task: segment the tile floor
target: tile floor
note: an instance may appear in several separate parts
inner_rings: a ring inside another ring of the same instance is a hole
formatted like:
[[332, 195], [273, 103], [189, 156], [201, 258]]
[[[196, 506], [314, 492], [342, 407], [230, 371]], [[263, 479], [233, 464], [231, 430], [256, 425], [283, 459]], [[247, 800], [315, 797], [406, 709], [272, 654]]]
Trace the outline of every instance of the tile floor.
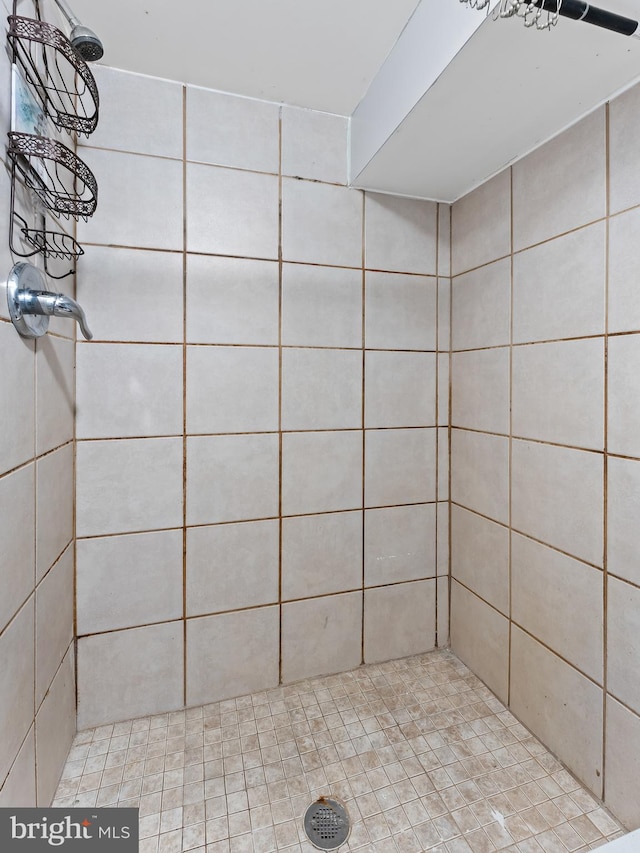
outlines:
[[353, 823], [350, 839], [340, 850], [364, 853], [489, 853], [496, 850], [514, 853], [583, 853], [623, 834], [620, 825], [606, 812], [450, 651], [438, 651], [403, 660], [361, 667], [352, 672], [310, 680], [229, 701], [97, 728], [77, 734], [53, 806], [140, 807], [140, 853], [268, 853], [274, 851], [309, 853], [314, 849], [304, 836], [301, 819], [308, 805], [321, 795], [332, 795], [345, 802]]

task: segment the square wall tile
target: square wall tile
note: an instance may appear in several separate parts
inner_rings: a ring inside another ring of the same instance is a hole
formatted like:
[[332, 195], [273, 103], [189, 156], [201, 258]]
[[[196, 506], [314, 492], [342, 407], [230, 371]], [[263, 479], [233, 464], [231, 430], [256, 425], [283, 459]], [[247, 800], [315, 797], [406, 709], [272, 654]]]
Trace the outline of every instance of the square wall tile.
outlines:
[[[3, 509], [0, 515], [0, 540], [3, 544], [0, 550], [0, 574], [3, 592], [0, 598], [0, 632], [31, 593], [35, 585], [35, 466], [30, 464], [0, 479], [0, 505]], [[15, 535], [17, 530], [21, 530], [23, 535]]]
[[604, 449], [604, 388], [605, 358], [603, 337], [593, 339], [521, 346], [513, 348], [512, 403], [512, 429], [515, 436], [595, 449]]
[[436, 611], [435, 580], [425, 580], [365, 590], [364, 617], [364, 663], [374, 663], [422, 653], [435, 647], [435, 625]]
[[279, 420], [279, 354], [277, 348], [205, 346], [189, 346], [187, 350], [186, 407], [187, 433], [237, 433], [277, 431]]
[[297, 261], [353, 267], [362, 267], [362, 193], [354, 189], [289, 178], [284, 178], [282, 184], [283, 259], [287, 261]]
[[346, 509], [354, 509], [362, 506], [362, 431], [346, 431], [342, 432], [329, 432], [291, 433], [282, 436], [282, 513], [286, 515], [318, 513]]
[[508, 524], [509, 484], [509, 438], [452, 429], [451, 440], [451, 499], [455, 502], [503, 523]]
[[78, 343], [77, 347], [76, 390], [77, 397], [76, 438], [100, 438], [143, 437], [183, 434], [182, 400], [183, 396], [183, 346], [176, 345], [109, 344]]
[[277, 345], [279, 333], [279, 275], [277, 262], [193, 255], [187, 255], [187, 312], [186, 329], [187, 341], [191, 343], [239, 344], [252, 345]]
[[183, 608], [183, 536], [181, 530], [168, 530], [159, 532], [76, 540], [76, 591], [77, 631], [79, 635], [115, 630], [182, 618]]
[[625, 336], [609, 338], [608, 361], [608, 446], [609, 452], [624, 455], [640, 457], [640, 439], [634, 426], [640, 416], [640, 378], [637, 367], [640, 356], [640, 335]]
[[450, 532], [449, 513], [449, 503], [443, 501], [437, 503], [436, 508], [437, 532], [437, 575], [450, 575], [449, 547]]
[[34, 597], [32, 596], [21, 609], [14, 619], [0, 636], [0, 658], [3, 662], [0, 672], [0, 778], [5, 779], [31, 726], [34, 716]]
[[608, 582], [607, 613], [607, 689], [636, 713], [640, 712], [640, 641], [640, 589], [610, 576]]
[[450, 607], [449, 598], [449, 578], [445, 577], [440, 577], [436, 579], [437, 589], [437, 620], [436, 624], [437, 636], [437, 648], [450, 648], [450, 626], [449, 611]]
[[39, 707], [51, 685], [52, 681], [74, 638], [74, 571], [73, 550], [70, 546], [41, 582], [36, 591], [36, 658], [35, 707]]
[[519, 530], [587, 562], [601, 567], [603, 556], [603, 459], [602, 454], [515, 440], [512, 444], [512, 524], [514, 529]]
[[640, 203], [640, 170], [638, 166], [637, 151], [634, 142], [640, 129], [640, 87], [635, 85], [611, 101], [609, 105], [610, 208], [613, 213]]
[[609, 457], [607, 471], [608, 476], [607, 499], [607, 564], [609, 572], [640, 586], [640, 564], [637, 557], [640, 552], [640, 529], [636, 521], [640, 516], [640, 462], [631, 460]]
[[437, 297], [437, 279], [431, 278], [387, 273], [367, 272], [365, 276], [365, 347], [376, 349], [436, 350]]
[[274, 175], [259, 174], [199, 164], [187, 164], [187, 250], [191, 252], [273, 259], [278, 258], [279, 223], [278, 178]]
[[437, 240], [437, 204], [433, 202], [365, 192], [365, 266], [370, 269], [429, 274], [436, 274]]
[[437, 406], [437, 422], [439, 427], [448, 427], [450, 419], [449, 408], [450, 402], [450, 357], [448, 353], [443, 354], [439, 353], [437, 357], [438, 383]]
[[452, 205], [451, 224], [452, 258], [452, 274], [456, 275], [461, 272], [474, 268], [503, 257], [511, 251], [510, 234], [511, 203], [510, 198], [511, 174], [509, 169], [505, 169], [496, 176], [483, 184]]
[[279, 137], [280, 108], [278, 104], [234, 95], [194, 86], [186, 86], [186, 159], [213, 164], [266, 172], [277, 173], [279, 168]]
[[513, 341], [519, 343], [603, 334], [605, 319], [605, 223], [599, 222], [518, 253], [513, 257]]
[[513, 534], [511, 565], [512, 591], [512, 617], [520, 626], [599, 684], [603, 683], [603, 579], [602, 572], [518, 534]]
[[94, 174], [100, 186], [100, 199], [95, 215], [86, 222], [78, 220], [77, 239], [82, 245], [86, 242], [120, 246], [183, 250], [183, 165], [181, 161], [105, 150], [84, 148], [81, 152], [82, 158]]
[[227, 435], [211, 437], [189, 437], [187, 441], [187, 524], [211, 524], [216, 522], [266, 518], [278, 515], [279, 459], [279, 443], [277, 435]]
[[[88, 317], [95, 341], [112, 341], [177, 343], [183, 340], [183, 258], [182, 253], [93, 246], [84, 246], [85, 253], [78, 261], [76, 284], [77, 297]], [[132, 298], [140, 305], [153, 304], [153, 311], [131, 310]]]
[[640, 294], [636, 285], [636, 257], [635, 248], [640, 238], [640, 209], [637, 208], [610, 218], [609, 223], [608, 332], [618, 332], [637, 331], [640, 327]]
[[0, 446], [0, 472], [11, 470], [33, 457], [35, 448], [35, 425], [34, 420], [35, 398], [35, 345], [33, 341], [21, 338], [10, 323], [0, 322], [0, 358], [3, 364], [12, 366], [10, 370], [4, 370], [0, 376], [0, 399], [11, 401], [11, 406], [3, 406], [3, 440]]
[[47, 694], [37, 714], [35, 722], [37, 765], [37, 801], [40, 806], [48, 807], [52, 802], [76, 732], [76, 702], [75, 665], [73, 647], [69, 649], [59, 668]]
[[351, 590], [362, 586], [363, 533], [362, 511], [354, 512], [344, 512], [288, 518], [282, 520], [282, 598], [286, 600], [306, 598]]
[[36, 342], [36, 454], [43, 454], [74, 438], [75, 358], [75, 347], [73, 341], [64, 340], [47, 335]]
[[428, 502], [436, 499], [436, 429], [386, 429], [382, 430], [367, 430], [365, 434], [365, 506], [369, 507]]
[[601, 107], [513, 165], [513, 238], [516, 251], [573, 229], [603, 217], [605, 213], [606, 142], [605, 107]]
[[366, 510], [365, 515], [365, 586], [377, 586], [431, 577], [436, 574], [435, 558], [436, 530], [436, 504]]
[[359, 666], [362, 660], [362, 592], [344, 594], [287, 603], [282, 606], [282, 681], [287, 683], [326, 674], [346, 671]]
[[637, 769], [640, 764], [640, 718], [610, 697], [607, 697], [605, 748], [605, 762], [606, 784], [605, 802], [608, 808], [628, 827], [638, 827], [640, 823], [640, 803], [636, 794], [637, 778]]
[[277, 520], [271, 520], [193, 528], [187, 531], [187, 560], [186, 605], [187, 617], [276, 603], [279, 596], [279, 525]]
[[449, 500], [449, 484], [450, 462], [449, 431], [447, 427], [439, 427], [437, 431], [437, 441], [438, 445], [437, 450], [438, 461], [437, 486], [437, 501], [443, 501]]
[[183, 707], [183, 661], [184, 657], [183, 622], [178, 621], [80, 638], [78, 642], [78, 729], [85, 729], [123, 720], [166, 712]]
[[283, 280], [282, 307], [282, 343], [286, 346], [318, 346], [322, 347], [361, 348], [363, 335], [362, 272], [357, 270], [296, 264], [284, 264], [282, 272]]
[[405, 427], [434, 425], [436, 421], [436, 355], [431, 353], [385, 352], [367, 351], [365, 358], [365, 427]]
[[[188, 706], [211, 703], [249, 693], [276, 687], [278, 683], [279, 638], [279, 607], [266, 607], [262, 608], [187, 620], [187, 687], [186, 702]], [[238, 637], [244, 638], [242, 643], [238, 642]]]
[[602, 779], [603, 696], [600, 688], [515, 626], [512, 630], [511, 651], [511, 711], [598, 797], [602, 794]]
[[459, 583], [453, 579], [451, 586], [451, 649], [504, 703], [508, 699], [509, 665], [509, 620]]
[[282, 430], [345, 429], [362, 427], [362, 353], [357, 351], [307, 349], [285, 349], [282, 353]]
[[449, 276], [451, 272], [451, 216], [452, 206], [448, 204], [438, 203], [438, 274], [442, 276]]
[[451, 279], [447, 278], [439, 278], [437, 283], [438, 291], [437, 350], [443, 352], [448, 352], [451, 347]]
[[510, 344], [510, 329], [511, 271], [509, 259], [504, 259], [458, 277], [452, 281], [452, 349], [457, 350], [503, 346]]
[[24, 742], [12, 767], [0, 790], [0, 808], [7, 808], [36, 807], [35, 741], [35, 725], [30, 731]]
[[452, 425], [496, 433], [508, 434], [509, 430], [510, 410], [510, 355], [508, 347], [476, 351], [470, 351], [452, 354], [452, 369], [451, 392], [452, 400]]
[[[64, 447], [38, 460], [36, 466], [36, 580], [40, 580], [63, 551], [73, 539], [74, 503], [74, 472], [73, 445], [69, 444]], [[30, 513], [26, 508], [27, 518]]]
[[348, 136], [349, 121], [348, 117], [285, 105], [282, 106], [282, 175], [306, 178], [345, 185], [347, 181]]
[[454, 578], [505, 615], [509, 615], [509, 529], [455, 505], [451, 509], [452, 534], [451, 539], [451, 571]]
[[76, 535], [80, 537], [177, 527], [182, 525], [183, 438], [153, 438], [112, 441], [78, 442], [76, 449]]
[[[81, 145], [182, 159], [183, 153], [183, 86], [179, 83], [92, 64], [91, 70], [96, 80], [100, 97], [100, 119], [96, 129], [89, 138], [81, 137]], [[81, 150], [79, 156], [84, 156]]]

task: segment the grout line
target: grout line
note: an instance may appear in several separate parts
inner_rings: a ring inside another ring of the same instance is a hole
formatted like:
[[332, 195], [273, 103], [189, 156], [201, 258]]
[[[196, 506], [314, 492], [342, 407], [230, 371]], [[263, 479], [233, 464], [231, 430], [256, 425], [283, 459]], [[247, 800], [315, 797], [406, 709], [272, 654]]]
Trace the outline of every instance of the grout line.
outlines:
[[565, 449], [574, 451], [578, 451], [595, 455], [604, 455], [604, 449], [598, 449], [581, 446], [565, 444], [526, 436], [514, 435], [509, 435], [509, 433], [499, 433], [453, 424], [451, 428], [463, 433], [469, 433], [507, 439], [511, 438], [515, 441]]

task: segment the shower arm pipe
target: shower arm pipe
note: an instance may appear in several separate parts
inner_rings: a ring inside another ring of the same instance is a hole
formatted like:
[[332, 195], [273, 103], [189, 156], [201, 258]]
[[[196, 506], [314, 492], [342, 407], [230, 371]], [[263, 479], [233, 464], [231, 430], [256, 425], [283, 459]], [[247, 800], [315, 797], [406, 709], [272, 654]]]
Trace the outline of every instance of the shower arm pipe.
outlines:
[[557, 13], [561, 16], [595, 25], [620, 34], [640, 39], [640, 35], [637, 35], [638, 21], [625, 17], [591, 5], [583, 0], [530, 0], [530, 5], [535, 6], [551, 13]]
[[68, 5], [64, 0], [54, 0], [55, 5], [56, 4], [67, 20], [71, 28], [75, 27], [80, 25], [81, 21], [77, 18]]

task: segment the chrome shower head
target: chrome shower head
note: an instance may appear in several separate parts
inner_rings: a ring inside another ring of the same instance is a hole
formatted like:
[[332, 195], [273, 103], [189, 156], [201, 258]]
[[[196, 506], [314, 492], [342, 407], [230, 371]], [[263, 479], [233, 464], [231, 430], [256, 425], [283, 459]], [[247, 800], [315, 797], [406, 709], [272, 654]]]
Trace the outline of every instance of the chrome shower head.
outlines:
[[70, 37], [70, 41], [74, 49], [84, 61], [89, 62], [97, 61], [103, 56], [104, 50], [102, 43], [95, 33], [87, 27], [83, 26], [64, 0], [54, 0], [54, 1], [69, 23], [71, 28]]

